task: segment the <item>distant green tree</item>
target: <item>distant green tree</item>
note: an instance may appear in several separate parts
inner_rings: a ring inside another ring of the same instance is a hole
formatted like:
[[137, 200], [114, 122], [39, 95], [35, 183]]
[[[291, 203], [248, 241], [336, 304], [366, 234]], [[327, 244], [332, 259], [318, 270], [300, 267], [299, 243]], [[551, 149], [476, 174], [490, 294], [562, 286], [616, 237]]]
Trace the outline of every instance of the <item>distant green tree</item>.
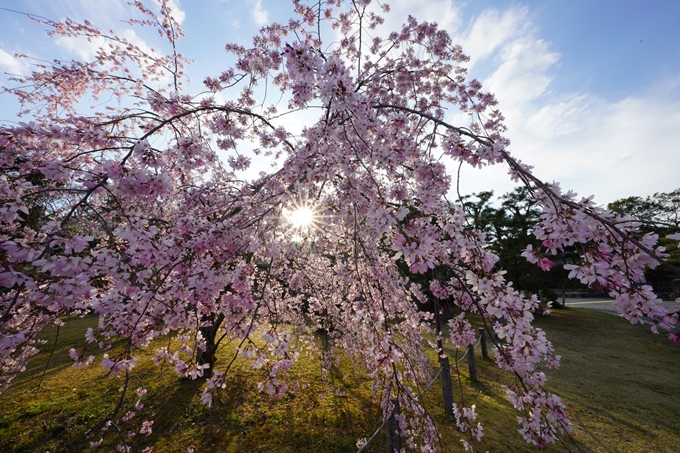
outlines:
[[491, 203], [494, 193], [493, 191], [483, 191], [475, 194], [467, 195], [462, 197], [463, 206], [467, 214], [469, 220], [474, 228], [488, 236], [493, 234], [494, 219], [498, 214], [498, 210], [493, 207]]
[[680, 188], [668, 193], [656, 193], [643, 199], [642, 197], [634, 196], [620, 199], [608, 204], [607, 208], [618, 215], [623, 216], [630, 217], [642, 223], [640, 230], [644, 232], [671, 233], [680, 229]]
[[533, 234], [533, 226], [538, 222], [542, 211], [538, 209], [529, 189], [525, 187], [520, 187], [500, 197], [501, 203], [499, 209], [492, 206], [493, 191], [486, 191], [463, 197], [463, 204], [473, 227], [487, 234], [488, 248], [500, 258], [495, 268], [505, 270], [507, 280], [512, 281], [515, 288], [522, 291], [529, 291], [537, 293], [550, 289], [573, 288], [585, 288], [581, 284], [567, 278], [568, 273], [562, 266], [575, 253], [570, 249], [553, 257], [556, 266], [549, 272], [543, 271], [534, 264], [528, 262], [521, 254], [529, 244], [536, 247], [541, 243]]
[[[668, 235], [680, 232], [680, 188], [668, 193], [656, 193], [645, 198], [634, 196], [620, 199], [608, 204], [607, 209], [620, 216], [632, 218], [640, 222], [639, 230], [641, 235], [652, 233], [660, 235], [659, 245], [666, 247], [669, 254], [668, 262], [676, 266], [680, 265], [680, 251], [677, 247], [676, 242], [665, 238]], [[664, 283], [677, 279], [677, 274], [662, 266], [655, 269], [650, 269], [645, 272], [646, 279], [661, 293], [668, 292], [670, 287]]]

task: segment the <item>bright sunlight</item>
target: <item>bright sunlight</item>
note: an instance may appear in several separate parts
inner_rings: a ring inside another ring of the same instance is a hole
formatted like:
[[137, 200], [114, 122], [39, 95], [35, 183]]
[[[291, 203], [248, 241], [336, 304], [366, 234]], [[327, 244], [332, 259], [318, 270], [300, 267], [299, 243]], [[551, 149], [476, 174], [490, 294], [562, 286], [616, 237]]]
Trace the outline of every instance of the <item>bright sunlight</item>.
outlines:
[[289, 212], [288, 217], [295, 227], [300, 228], [306, 228], [312, 225], [315, 221], [315, 214], [309, 207], [303, 206], [304, 207], [299, 207]]
[[293, 206], [293, 209], [284, 209], [284, 215], [292, 227], [292, 232], [291, 240], [294, 242], [302, 242], [306, 236], [312, 232], [316, 228], [319, 221], [319, 217], [314, 209], [304, 204]]

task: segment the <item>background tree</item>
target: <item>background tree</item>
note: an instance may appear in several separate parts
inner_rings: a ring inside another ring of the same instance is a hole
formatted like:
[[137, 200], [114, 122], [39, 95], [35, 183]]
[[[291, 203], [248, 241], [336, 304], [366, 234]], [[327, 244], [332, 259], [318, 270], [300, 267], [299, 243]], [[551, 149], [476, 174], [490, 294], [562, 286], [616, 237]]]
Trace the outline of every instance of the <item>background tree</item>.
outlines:
[[652, 230], [664, 232], [674, 232], [680, 229], [680, 189], [668, 193], [657, 193], [644, 199], [638, 196], [634, 196], [617, 200], [607, 205], [609, 210], [622, 217], [630, 217], [641, 223], [640, 230]]
[[[655, 234], [659, 236], [659, 245], [666, 247], [668, 251], [668, 262], [677, 267], [680, 266], [680, 253], [673, 240], [668, 239], [667, 236], [680, 232], [680, 189], [667, 193], [656, 193], [645, 198], [635, 196], [617, 200], [608, 204], [607, 208], [618, 216], [635, 220], [638, 224], [639, 234]], [[661, 267], [653, 269], [646, 269], [645, 274], [646, 281], [651, 283], [657, 292], [668, 298], [680, 296], [680, 285], [673, 286], [672, 281], [678, 279], [678, 275], [666, 267]]]
[[[81, 37], [105, 43], [91, 61], [41, 63], [10, 92], [16, 95], [30, 121], [0, 130], [0, 231], [2, 235], [0, 286], [0, 382], [5, 388], [35, 350], [35, 338], [44, 326], [93, 311], [99, 318], [98, 328], [87, 330], [88, 350], [70, 350], [76, 367], [87, 366], [97, 358], [108, 374], [123, 378], [122, 394], [104, 426], [119, 422], [129, 398], [130, 373], [154, 338], [175, 340], [155, 350], [155, 363], [171, 363], [180, 377], [197, 378], [208, 375], [201, 401], [211, 405], [237, 359], [263, 371], [259, 388], [277, 398], [289, 391], [287, 376], [301, 349], [317, 355], [322, 365], [349, 355], [356, 370], [372, 380], [386, 418], [398, 400], [401, 411], [399, 427], [408, 449], [435, 450], [438, 431], [416, 395], [433, 375], [423, 334], [434, 333], [430, 315], [418, 308], [431, 295], [461, 313], [449, 321], [448, 342], [464, 348], [476, 341], [468, 316], [480, 316], [487, 330], [502, 339], [494, 344], [496, 364], [516, 377], [506, 394], [519, 411], [520, 432], [528, 442], [543, 447], [571, 428], [560, 399], [545, 390], [541, 364], [556, 367], [559, 361], [544, 333], [530, 323], [539, 302], [509, 285], [482, 233], [470, 227], [463, 208], [445, 200], [452, 183], [447, 165], [508, 165], [512, 178], [526, 185], [542, 214], [533, 231], [541, 247], [528, 246], [522, 255], [543, 269], [554, 267], [548, 256], [579, 244], [582, 261], [568, 266], [572, 278], [610, 291], [625, 316], [632, 321], [651, 316], [662, 327], [673, 329], [678, 316], [661, 309], [650, 287], [636, 285], [644, 269], [667, 264], [654, 236], [635, 237], [630, 222], [618, 220], [591, 201], [546, 185], [508, 153], [502, 116], [477, 80], [466, 80], [465, 55], [444, 30], [410, 17], [400, 29], [381, 37], [372, 30], [383, 21], [369, 0], [307, 4], [294, 0], [297, 19], [264, 27], [249, 48], [229, 43], [225, 49], [237, 58], [235, 66], [203, 80], [208, 93], [187, 93], [183, 85], [185, 58], [179, 53], [181, 30], [165, 0], [157, 14], [137, 0], [130, 25], [153, 28], [167, 40], [168, 55], [150, 51], [88, 22], [36, 20], [55, 37]], [[482, 433], [473, 405], [458, 402], [452, 407], [467, 447], [475, 450]], [[58, 200], [48, 222], [31, 224], [21, 220], [40, 197]], [[212, 349], [223, 340], [239, 345], [229, 363], [215, 363]], [[400, 260], [412, 275], [445, 268], [444, 278], [424, 284], [409, 279]], [[312, 118], [295, 134], [284, 127], [288, 117], [302, 110]], [[471, 124], [459, 127], [445, 121], [445, 111], [455, 108], [471, 116]], [[243, 176], [253, 161], [266, 158], [274, 163], [255, 177]], [[312, 339], [318, 328], [328, 331], [329, 347], [320, 350]], [[312, 214], [309, 224], [295, 223], [289, 213], [303, 210]], [[146, 420], [138, 433], [150, 434], [151, 421]], [[123, 350], [109, 350], [115, 341], [124, 344]], [[28, 176], [41, 173], [40, 185]], [[94, 100], [113, 99], [109, 106]], [[216, 101], [223, 91], [228, 102]], [[129, 447], [122, 435], [120, 449]]]
[[500, 197], [501, 203], [497, 209], [492, 204], [493, 192], [484, 192], [463, 198], [463, 204], [474, 228], [486, 234], [487, 246], [499, 259], [494, 268], [505, 270], [507, 280], [513, 282], [513, 286], [518, 290], [537, 294], [544, 292], [551, 295], [551, 301], [555, 298], [553, 291], [566, 288], [575, 289], [585, 289], [583, 285], [568, 279], [568, 273], [562, 266], [579, 256], [573, 248], [569, 247], [550, 258], [556, 263], [549, 273], [529, 262], [521, 255], [529, 245], [537, 249], [542, 244], [533, 234], [533, 226], [539, 222], [541, 212], [532, 195], [532, 188], [521, 186]]

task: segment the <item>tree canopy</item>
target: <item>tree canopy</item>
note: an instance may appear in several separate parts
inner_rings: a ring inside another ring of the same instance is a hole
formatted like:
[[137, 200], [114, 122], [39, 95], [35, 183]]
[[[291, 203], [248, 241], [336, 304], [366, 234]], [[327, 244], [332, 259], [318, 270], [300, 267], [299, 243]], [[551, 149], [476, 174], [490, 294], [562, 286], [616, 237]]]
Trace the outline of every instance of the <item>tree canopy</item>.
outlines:
[[620, 199], [608, 204], [607, 208], [618, 216], [632, 218], [641, 223], [640, 229], [647, 231], [651, 230], [665, 232], [674, 232], [680, 229], [680, 189], [667, 193], [656, 193], [643, 199], [642, 197], [634, 196]]
[[512, 282], [515, 289], [526, 292], [551, 294], [553, 290], [568, 288], [573, 289], [584, 289], [583, 285], [568, 278], [568, 271], [563, 268], [563, 264], [570, 263], [579, 255], [573, 247], [569, 247], [549, 257], [555, 265], [551, 272], [546, 272], [521, 256], [527, 246], [540, 247], [542, 242], [533, 235], [533, 227], [540, 219], [541, 212], [532, 196], [533, 188], [519, 185], [514, 191], [504, 194], [497, 200], [501, 202], [497, 208], [492, 202], [494, 192], [488, 191], [463, 197], [462, 204], [474, 227], [486, 235], [487, 248], [499, 257], [494, 269], [506, 271], [505, 277], [507, 281]]
[[[419, 308], [431, 298], [450, 304], [458, 314], [449, 321], [447, 341], [462, 348], [476, 342], [469, 316], [480, 316], [487, 330], [500, 339], [494, 345], [496, 365], [517, 377], [506, 393], [519, 412], [520, 432], [528, 442], [543, 447], [571, 428], [560, 399], [546, 390], [541, 364], [556, 367], [560, 362], [543, 331], [531, 325], [539, 301], [510, 286], [484, 236], [500, 233], [479, 230], [460, 202], [449, 201], [456, 165], [507, 165], [510, 177], [528, 188], [506, 201], [537, 219], [531, 231], [538, 240], [521, 254], [544, 271], [555, 266], [549, 256], [576, 246], [581, 260], [566, 266], [570, 277], [609, 291], [623, 315], [633, 323], [650, 317], [677, 342], [677, 314], [664, 310], [650, 287], [637, 285], [645, 269], [668, 264], [654, 234], [639, 235], [636, 222], [616, 217], [592, 201], [543, 182], [512, 155], [495, 99], [477, 80], [467, 80], [463, 50], [437, 25], [408, 17], [402, 27], [383, 36], [374, 31], [390, 8], [365, 0], [306, 3], [294, 0], [297, 18], [263, 27], [250, 48], [230, 43], [225, 48], [238, 59], [234, 67], [204, 78], [205, 92], [189, 93], [182, 84], [187, 60], [180, 54], [182, 31], [164, 0], [159, 13], [134, 0], [131, 25], [155, 28], [167, 41], [168, 54], [152, 53], [121, 36], [104, 32], [89, 22], [56, 22], [34, 17], [54, 38], [79, 36], [104, 42], [93, 60], [43, 63], [7, 91], [17, 95], [28, 121], [0, 129], [0, 384], [4, 389], [37, 350], [36, 336], [47, 324], [69, 322], [64, 317], [97, 314], [99, 327], [87, 331], [88, 349], [70, 351], [77, 368], [96, 361], [114, 376], [127, 376], [140, 360], [137, 352], [159, 337], [175, 338], [175, 344], [155, 350], [156, 362], [170, 361], [180, 377], [207, 378], [201, 400], [209, 405], [228, 379], [231, 363], [214, 363], [214, 348], [222, 341], [236, 341], [240, 358], [263, 372], [260, 389], [279, 398], [291, 388], [286, 376], [301, 350], [312, 350], [323, 364], [348, 355], [357, 369], [373, 380], [386, 417], [398, 400], [402, 413], [398, 426], [409, 450], [435, 451], [438, 432], [416, 396], [433, 375], [423, 335], [434, 330], [431, 314]], [[467, 448], [475, 449], [482, 435], [474, 405], [457, 402], [453, 409]], [[470, 115], [470, 124], [454, 125], [445, 119], [452, 108]], [[274, 163], [249, 179], [244, 171], [263, 160]], [[327, 348], [320, 348], [312, 339], [317, 328], [328, 332]], [[296, 114], [306, 122], [300, 131], [289, 130], [285, 122]], [[408, 277], [446, 269], [425, 285]], [[109, 345], [122, 339], [126, 345], [122, 354], [108, 354]], [[308, 221], [293, 220], [290, 213], [305, 209]], [[121, 419], [121, 403], [108, 422]], [[139, 430], [143, 434], [152, 430], [148, 420]], [[92, 99], [114, 99], [104, 105]]]
[[[638, 228], [641, 234], [655, 234], [659, 236], [659, 245], [665, 247], [668, 251], [667, 261], [675, 267], [680, 267], [680, 250], [675, 246], [675, 242], [666, 237], [680, 232], [680, 189], [667, 193], [656, 193], [645, 198], [634, 196], [620, 199], [608, 204], [607, 208], [619, 217], [633, 220], [638, 223]], [[679, 278], [677, 274], [670, 269], [662, 266], [657, 268], [650, 268], [645, 273], [646, 280], [652, 284], [658, 292], [663, 292], [667, 296], [671, 296], [680, 289], [672, 287], [669, 283]]]

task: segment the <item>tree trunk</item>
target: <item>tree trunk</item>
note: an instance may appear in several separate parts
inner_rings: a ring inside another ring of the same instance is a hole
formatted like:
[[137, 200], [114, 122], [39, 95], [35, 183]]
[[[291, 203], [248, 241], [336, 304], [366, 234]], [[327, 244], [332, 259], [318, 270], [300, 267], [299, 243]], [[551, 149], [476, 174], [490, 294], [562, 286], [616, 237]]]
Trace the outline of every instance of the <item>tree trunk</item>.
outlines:
[[205, 350], [197, 350], [196, 360], [199, 365], [209, 364], [209, 366], [204, 372], [203, 377], [208, 378], [212, 376], [213, 370], [216, 360], [216, 353], [219, 342], [216, 342], [217, 334], [225, 316], [221, 313], [217, 315], [213, 314], [204, 318], [204, 322], [208, 320], [211, 324], [208, 326], [200, 327], [199, 330], [205, 342]]
[[396, 398], [392, 401], [394, 406], [393, 411], [386, 425], [387, 433], [387, 449], [388, 453], [398, 453], [401, 449], [401, 440], [399, 424], [398, 420], [396, 416], [400, 415], [400, 402]]

